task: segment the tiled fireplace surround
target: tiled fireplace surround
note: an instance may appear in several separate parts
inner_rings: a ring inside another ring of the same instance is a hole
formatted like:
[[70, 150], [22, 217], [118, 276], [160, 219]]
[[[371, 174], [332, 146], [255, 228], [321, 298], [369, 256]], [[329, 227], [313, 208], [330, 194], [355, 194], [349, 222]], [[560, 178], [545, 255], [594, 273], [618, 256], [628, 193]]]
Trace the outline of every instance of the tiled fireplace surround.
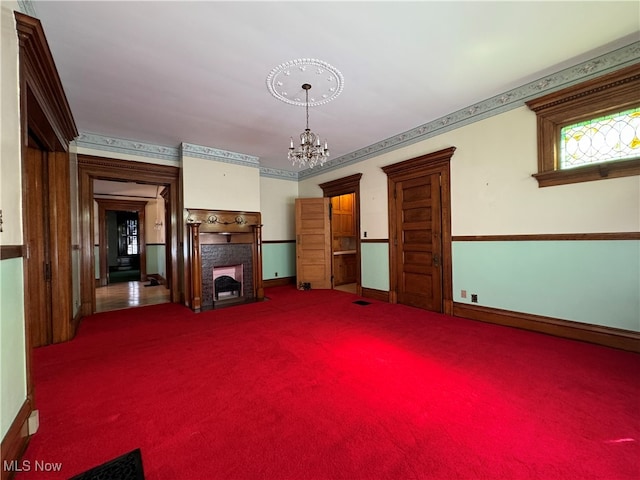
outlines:
[[[214, 271], [221, 267], [242, 266], [242, 288], [241, 297], [236, 299], [238, 303], [264, 299], [262, 281], [261, 222], [260, 212], [246, 212], [188, 209], [187, 227], [189, 244], [188, 266], [189, 292], [189, 305], [195, 312], [213, 308], [222, 303], [228, 303], [225, 298], [214, 301]], [[226, 272], [237, 270], [230, 268]]]

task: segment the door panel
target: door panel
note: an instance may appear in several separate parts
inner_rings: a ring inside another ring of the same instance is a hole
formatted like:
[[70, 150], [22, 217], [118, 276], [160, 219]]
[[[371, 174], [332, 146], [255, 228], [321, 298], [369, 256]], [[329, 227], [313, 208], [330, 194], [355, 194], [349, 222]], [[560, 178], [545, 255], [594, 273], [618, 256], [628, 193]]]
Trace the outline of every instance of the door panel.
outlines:
[[47, 174], [46, 153], [38, 149], [27, 147], [26, 152], [26, 158], [24, 164], [25, 182], [26, 190], [24, 196], [25, 242], [27, 249], [27, 255], [25, 261], [25, 314], [32, 346], [36, 347], [50, 344], [52, 340], [51, 299], [51, 265], [49, 257], [49, 241], [47, 192]]
[[311, 288], [320, 289], [332, 289], [332, 271], [331, 228], [329, 213], [330, 198], [324, 197], [322, 198], [296, 199], [296, 268], [297, 284], [304, 283], [311, 283]]
[[395, 237], [397, 244], [397, 299], [400, 303], [438, 312], [442, 312], [442, 282], [441, 253], [442, 249], [441, 238], [442, 228], [441, 224], [440, 173], [435, 173], [417, 178], [396, 182], [396, 197], [395, 206], [397, 219]]

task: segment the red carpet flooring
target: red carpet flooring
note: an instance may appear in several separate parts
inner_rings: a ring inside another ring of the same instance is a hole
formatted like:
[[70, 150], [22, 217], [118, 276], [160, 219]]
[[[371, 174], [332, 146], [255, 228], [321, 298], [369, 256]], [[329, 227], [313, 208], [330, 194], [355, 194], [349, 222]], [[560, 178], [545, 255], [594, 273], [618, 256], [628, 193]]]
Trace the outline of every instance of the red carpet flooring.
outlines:
[[[32, 439], [25, 456], [33, 471], [17, 474], [16, 479], [65, 479], [140, 447], [147, 479], [346, 479], [563, 479], [640, 479], [640, 355], [374, 301], [366, 307], [353, 304], [357, 296], [337, 291], [296, 291], [292, 286], [268, 289], [269, 301], [196, 314], [178, 305], [162, 305], [100, 314], [84, 319], [73, 342], [36, 349], [34, 361], [35, 393], [40, 415], [40, 430]], [[35, 462], [61, 462], [62, 472], [35, 472]]]

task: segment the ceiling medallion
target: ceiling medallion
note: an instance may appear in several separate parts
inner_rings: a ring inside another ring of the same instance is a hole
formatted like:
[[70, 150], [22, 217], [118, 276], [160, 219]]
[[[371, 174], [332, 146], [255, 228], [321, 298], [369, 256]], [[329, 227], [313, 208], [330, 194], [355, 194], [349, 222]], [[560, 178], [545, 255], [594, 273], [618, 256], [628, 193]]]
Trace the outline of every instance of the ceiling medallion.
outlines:
[[[323, 105], [334, 99], [342, 92], [344, 84], [344, 78], [341, 72], [329, 64], [320, 60], [307, 58], [294, 60], [278, 65], [268, 75], [266, 81], [270, 93], [276, 98], [288, 104], [305, 107]], [[313, 94], [309, 96], [307, 104], [306, 97], [307, 92], [301, 86], [306, 84], [313, 85]]]

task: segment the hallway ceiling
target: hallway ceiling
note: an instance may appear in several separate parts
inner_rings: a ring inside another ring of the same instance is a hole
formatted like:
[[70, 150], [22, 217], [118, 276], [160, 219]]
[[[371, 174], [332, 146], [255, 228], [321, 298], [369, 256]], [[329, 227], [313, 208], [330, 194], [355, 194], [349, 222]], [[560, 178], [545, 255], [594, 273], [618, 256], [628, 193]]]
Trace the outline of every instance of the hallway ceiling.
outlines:
[[79, 131], [117, 138], [174, 147], [183, 142], [259, 157], [261, 166], [294, 171], [286, 156], [290, 136], [296, 140], [306, 124], [304, 108], [279, 101], [271, 95], [265, 82], [270, 71], [282, 63], [301, 58], [313, 58], [329, 63], [344, 75], [344, 90], [332, 102], [310, 108], [310, 129], [328, 140], [332, 158], [340, 157], [522, 85], [629, 44], [640, 39], [640, 1], [501, 2], [277, 2], [163, 2], [35, 1], [31, 3], [42, 23]]

